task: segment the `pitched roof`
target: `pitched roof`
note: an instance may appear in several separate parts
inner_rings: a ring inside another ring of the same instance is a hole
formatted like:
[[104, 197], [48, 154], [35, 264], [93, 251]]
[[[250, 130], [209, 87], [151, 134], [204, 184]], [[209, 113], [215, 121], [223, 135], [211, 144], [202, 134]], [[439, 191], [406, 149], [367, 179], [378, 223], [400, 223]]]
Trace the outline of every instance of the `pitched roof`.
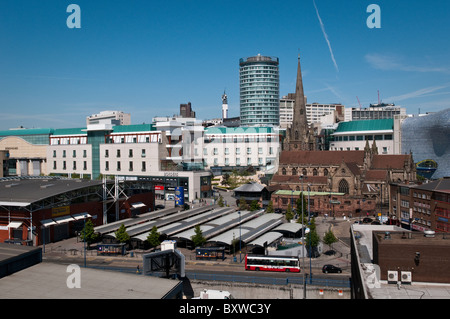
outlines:
[[387, 171], [385, 170], [368, 170], [366, 173], [365, 177], [365, 181], [383, 181], [387, 179]]
[[372, 169], [403, 169], [405, 163], [410, 155], [375, 155], [373, 156], [372, 165]]
[[279, 163], [282, 164], [294, 164], [317, 165], [338, 165], [342, 162], [350, 163], [351, 162], [357, 165], [362, 166], [364, 162], [364, 151], [283, 151], [281, 153]]
[[236, 192], [236, 191], [241, 192], [261, 192], [264, 188], [265, 186], [262, 185], [255, 182], [250, 182], [248, 183], [243, 185], [233, 190]]

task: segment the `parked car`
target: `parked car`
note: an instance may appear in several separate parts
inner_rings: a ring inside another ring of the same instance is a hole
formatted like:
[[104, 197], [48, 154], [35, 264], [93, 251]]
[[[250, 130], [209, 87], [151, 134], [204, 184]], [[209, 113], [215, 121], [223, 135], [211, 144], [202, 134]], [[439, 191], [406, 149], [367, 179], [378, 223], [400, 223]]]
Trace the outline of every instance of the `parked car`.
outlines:
[[323, 266], [322, 271], [324, 273], [342, 273], [342, 269], [339, 267], [332, 265], [328, 264]]
[[363, 219], [363, 223], [371, 223], [373, 221], [372, 218], [367, 217]]
[[166, 207], [164, 205], [158, 204], [159, 205], [155, 205], [155, 210], [163, 209]]

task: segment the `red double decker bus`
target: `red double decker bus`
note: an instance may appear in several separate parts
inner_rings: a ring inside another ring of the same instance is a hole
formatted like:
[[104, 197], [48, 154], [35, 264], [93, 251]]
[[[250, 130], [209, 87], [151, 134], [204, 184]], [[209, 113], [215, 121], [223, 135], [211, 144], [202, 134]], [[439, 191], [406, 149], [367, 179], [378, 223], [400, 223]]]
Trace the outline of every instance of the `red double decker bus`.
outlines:
[[300, 262], [298, 257], [280, 256], [273, 256], [251, 255], [245, 255], [245, 270], [264, 271], [291, 272], [300, 272]]

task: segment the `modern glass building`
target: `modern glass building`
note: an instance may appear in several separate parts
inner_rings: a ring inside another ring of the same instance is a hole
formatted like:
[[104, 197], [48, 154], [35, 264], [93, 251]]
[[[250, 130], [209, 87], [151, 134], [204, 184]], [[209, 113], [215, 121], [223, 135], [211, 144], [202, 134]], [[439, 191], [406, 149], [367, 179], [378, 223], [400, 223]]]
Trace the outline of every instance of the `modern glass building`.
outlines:
[[[428, 178], [437, 179], [450, 176], [450, 108], [445, 110], [424, 116], [407, 117], [402, 124], [402, 153], [412, 152], [414, 161], [418, 164], [417, 172], [420, 176], [423, 171]], [[437, 168], [433, 174], [430, 174], [436, 167], [427, 167], [433, 162], [437, 163]], [[431, 163], [427, 165], [421, 165], [421, 164]]]
[[257, 56], [240, 59], [240, 115], [241, 125], [246, 126], [260, 125], [264, 126], [269, 125], [279, 125], [279, 58], [263, 56], [259, 54]]

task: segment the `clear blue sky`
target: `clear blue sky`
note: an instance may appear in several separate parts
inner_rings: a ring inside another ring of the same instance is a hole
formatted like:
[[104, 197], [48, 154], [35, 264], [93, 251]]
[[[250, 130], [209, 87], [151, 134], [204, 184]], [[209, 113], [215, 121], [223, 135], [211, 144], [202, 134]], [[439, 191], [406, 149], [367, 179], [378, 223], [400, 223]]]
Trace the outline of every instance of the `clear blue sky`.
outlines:
[[[133, 123], [149, 123], [154, 116], [178, 114], [180, 103], [191, 102], [199, 119], [221, 117], [221, 94], [226, 89], [229, 98], [230, 116], [239, 116], [239, 59], [258, 54], [280, 57], [280, 96], [295, 91], [297, 53], [301, 52], [304, 87], [309, 102], [341, 103], [349, 107], [358, 107], [357, 95], [364, 107], [377, 102], [379, 89], [382, 101], [407, 107], [407, 113], [438, 111], [450, 107], [450, 1], [382, 0], [315, 0], [317, 12], [313, 0], [281, 1], [260, 1], [172, 0], [165, 1], [141, 0], [69, 0], [0, 0], [0, 130], [22, 125], [26, 127], [84, 127], [86, 116], [105, 110], [120, 110], [131, 113]], [[81, 7], [81, 29], [68, 29], [66, 7], [73, 2]], [[366, 24], [368, 4], [377, 3], [381, 9], [381, 29], [369, 29]]]

